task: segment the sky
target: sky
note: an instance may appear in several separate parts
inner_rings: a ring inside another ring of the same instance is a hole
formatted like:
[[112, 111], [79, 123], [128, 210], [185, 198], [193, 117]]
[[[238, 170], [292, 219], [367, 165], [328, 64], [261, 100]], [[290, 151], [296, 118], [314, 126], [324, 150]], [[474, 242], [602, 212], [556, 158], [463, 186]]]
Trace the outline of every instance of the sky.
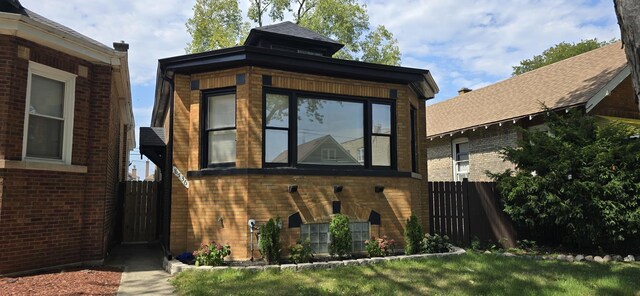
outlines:
[[[459, 89], [465, 87], [476, 89], [510, 77], [513, 66], [560, 42], [577, 42], [583, 39], [609, 40], [620, 36], [612, 1], [608, 0], [421, 0], [359, 0], [367, 6], [371, 27], [384, 24], [397, 38], [402, 55], [402, 66], [430, 70], [441, 91], [428, 105], [454, 97]], [[166, 0], [45, 0], [20, 0], [23, 6], [109, 46], [115, 41], [124, 41], [130, 44], [129, 59], [134, 114], [137, 127], [149, 126], [154, 98], [155, 78], [158, 59], [185, 54], [185, 46], [191, 40], [184, 23], [191, 15], [195, 0], [172, 1]], [[145, 168], [136, 149], [131, 158], [140, 173]], [[246, 19], [248, 0], [240, 0], [240, 6]]]

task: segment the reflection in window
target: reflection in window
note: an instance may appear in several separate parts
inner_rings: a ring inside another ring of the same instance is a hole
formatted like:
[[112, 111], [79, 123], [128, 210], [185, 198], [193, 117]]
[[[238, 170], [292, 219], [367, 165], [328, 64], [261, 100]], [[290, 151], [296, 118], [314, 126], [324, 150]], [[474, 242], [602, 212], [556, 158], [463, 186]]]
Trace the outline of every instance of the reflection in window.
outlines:
[[287, 95], [267, 93], [266, 97], [265, 118], [265, 162], [270, 163], [278, 163], [289, 164], [288, 148], [289, 128], [289, 96]]
[[363, 147], [364, 130], [363, 103], [327, 100], [310, 98], [298, 98], [298, 132], [297, 162], [302, 164], [341, 165], [362, 165], [354, 156], [358, 148]]
[[235, 93], [228, 93], [226, 94], [216, 94], [206, 96], [206, 123], [205, 123], [208, 153], [207, 164], [212, 165], [230, 163], [235, 163], [236, 157], [236, 120], [235, 116], [236, 102]]

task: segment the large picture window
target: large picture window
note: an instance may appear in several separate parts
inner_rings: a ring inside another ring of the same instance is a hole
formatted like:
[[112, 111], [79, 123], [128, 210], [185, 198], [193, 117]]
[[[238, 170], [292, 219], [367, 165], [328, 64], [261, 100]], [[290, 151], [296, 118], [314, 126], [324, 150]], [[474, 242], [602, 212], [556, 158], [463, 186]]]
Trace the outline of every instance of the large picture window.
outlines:
[[210, 93], [204, 95], [204, 106], [205, 114], [204, 129], [205, 129], [203, 142], [205, 143], [206, 159], [206, 166], [210, 167], [223, 166], [234, 166], [236, 159], [236, 99], [235, 92], [222, 92]]
[[370, 99], [360, 99], [333, 97], [275, 90], [267, 90], [265, 95], [264, 122], [264, 158], [265, 166], [335, 166], [357, 168], [392, 168], [395, 164], [392, 153], [395, 139], [393, 119], [394, 106], [392, 102]]
[[73, 116], [75, 96], [75, 81], [76, 75], [30, 61], [27, 85], [27, 90], [23, 153], [23, 159], [32, 160], [61, 162], [71, 164], [71, 157], [73, 130]]

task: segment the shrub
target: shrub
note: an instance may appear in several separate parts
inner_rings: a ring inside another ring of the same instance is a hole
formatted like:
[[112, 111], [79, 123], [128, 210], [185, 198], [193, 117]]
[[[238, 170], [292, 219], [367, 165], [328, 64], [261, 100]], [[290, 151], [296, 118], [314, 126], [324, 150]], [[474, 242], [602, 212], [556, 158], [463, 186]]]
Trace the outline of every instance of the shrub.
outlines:
[[524, 240], [520, 240], [516, 241], [516, 244], [517, 248], [524, 250], [531, 251], [535, 249], [536, 249], [536, 241], [523, 239]]
[[389, 238], [385, 235], [380, 238], [376, 239], [373, 237], [369, 240], [365, 241], [366, 249], [370, 257], [379, 257], [386, 256], [390, 255], [395, 245], [395, 240]]
[[258, 245], [261, 254], [266, 261], [270, 264], [278, 261], [280, 257], [281, 248], [280, 239], [280, 235], [279, 218], [273, 219], [272, 217], [265, 225], [260, 228], [260, 239]]
[[404, 232], [405, 244], [405, 252], [407, 255], [420, 253], [422, 249], [421, 245], [423, 234], [422, 228], [418, 221], [417, 216], [413, 213], [407, 221], [406, 227]]
[[449, 252], [451, 245], [449, 242], [449, 238], [447, 235], [443, 235], [435, 234], [431, 235], [427, 233], [424, 237], [422, 241], [423, 251], [425, 253], [440, 253]]
[[594, 118], [577, 111], [571, 112], [565, 117], [547, 109], [546, 122], [550, 128], [548, 133], [522, 129], [523, 137], [517, 148], [504, 148], [503, 158], [515, 164], [518, 171], [509, 170], [498, 174], [489, 174], [496, 182], [504, 204], [504, 209], [527, 239], [572, 247], [593, 249], [602, 248], [623, 251], [627, 248], [636, 248], [640, 241], [640, 167], [638, 163], [640, 156], [640, 140], [634, 137], [640, 130], [620, 123], [597, 124]]
[[289, 260], [293, 263], [297, 264], [298, 263], [306, 263], [310, 262], [313, 258], [313, 251], [310, 244], [310, 240], [306, 239], [305, 241], [298, 240], [297, 243], [289, 248]]
[[351, 232], [349, 228], [349, 219], [347, 216], [340, 214], [336, 214], [333, 218], [329, 226], [329, 230], [331, 239], [329, 246], [329, 252], [332, 256], [336, 255], [342, 257], [350, 253], [352, 249], [352, 236]]
[[222, 245], [213, 241], [209, 243], [202, 243], [200, 248], [192, 253], [195, 258], [195, 266], [218, 266], [223, 264], [225, 257], [231, 254], [231, 250], [229, 245]]

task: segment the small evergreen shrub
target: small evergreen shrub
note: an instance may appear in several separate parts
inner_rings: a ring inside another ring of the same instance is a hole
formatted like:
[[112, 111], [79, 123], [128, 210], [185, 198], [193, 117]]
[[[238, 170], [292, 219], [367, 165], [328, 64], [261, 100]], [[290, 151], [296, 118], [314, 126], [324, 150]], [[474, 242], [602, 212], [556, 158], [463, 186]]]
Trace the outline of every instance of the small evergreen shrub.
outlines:
[[222, 245], [213, 241], [209, 243], [202, 243], [200, 248], [192, 253], [195, 258], [195, 266], [218, 266], [224, 264], [224, 258], [232, 253], [229, 245]]
[[329, 225], [329, 229], [331, 241], [329, 245], [329, 253], [333, 256], [343, 257], [351, 252], [352, 248], [352, 236], [351, 232], [349, 228], [349, 219], [346, 215], [338, 214], [333, 217], [333, 218]]
[[395, 240], [389, 238], [385, 235], [380, 238], [376, 239], [373, 237], [369, 240], [365, 241], [366, 249], [370, 257], [378, 257], [389, 256], [393, 250], [395, 244]]
[[281, 251], [280, 236], [279, 218], [274, 219], [272, 217], [265, 225], [261, 227], [260, 232], [260, 239], [258, 244], [260, 252], [262, 256], [267, 262], [269, 264], [275, 263], [279, 260]]
[[298, 240], [297, 243], [289, 248], [289, 259], [291, 262], [296, 264], [301, 263], [309, 263], [314, 257], [313, 253], [314, 253], [311, 247], [310, 240], [306, 239], [305, 241]]
[[444, 253], [450, 251], [451, 245], [449, 242], [449, 237], [446, 235], [433, 234], [433, 235], [426, 233], [422, 241], [423, 251], [425, 253]]
[[422, 250], [422, 243], [423, 233], [421, 225], [419, 223], [416, 215], [413, 213], [407, 221], [406, 227], [404, 232], [405, 244], [405, 253], [407, 255], [420, 253]]

